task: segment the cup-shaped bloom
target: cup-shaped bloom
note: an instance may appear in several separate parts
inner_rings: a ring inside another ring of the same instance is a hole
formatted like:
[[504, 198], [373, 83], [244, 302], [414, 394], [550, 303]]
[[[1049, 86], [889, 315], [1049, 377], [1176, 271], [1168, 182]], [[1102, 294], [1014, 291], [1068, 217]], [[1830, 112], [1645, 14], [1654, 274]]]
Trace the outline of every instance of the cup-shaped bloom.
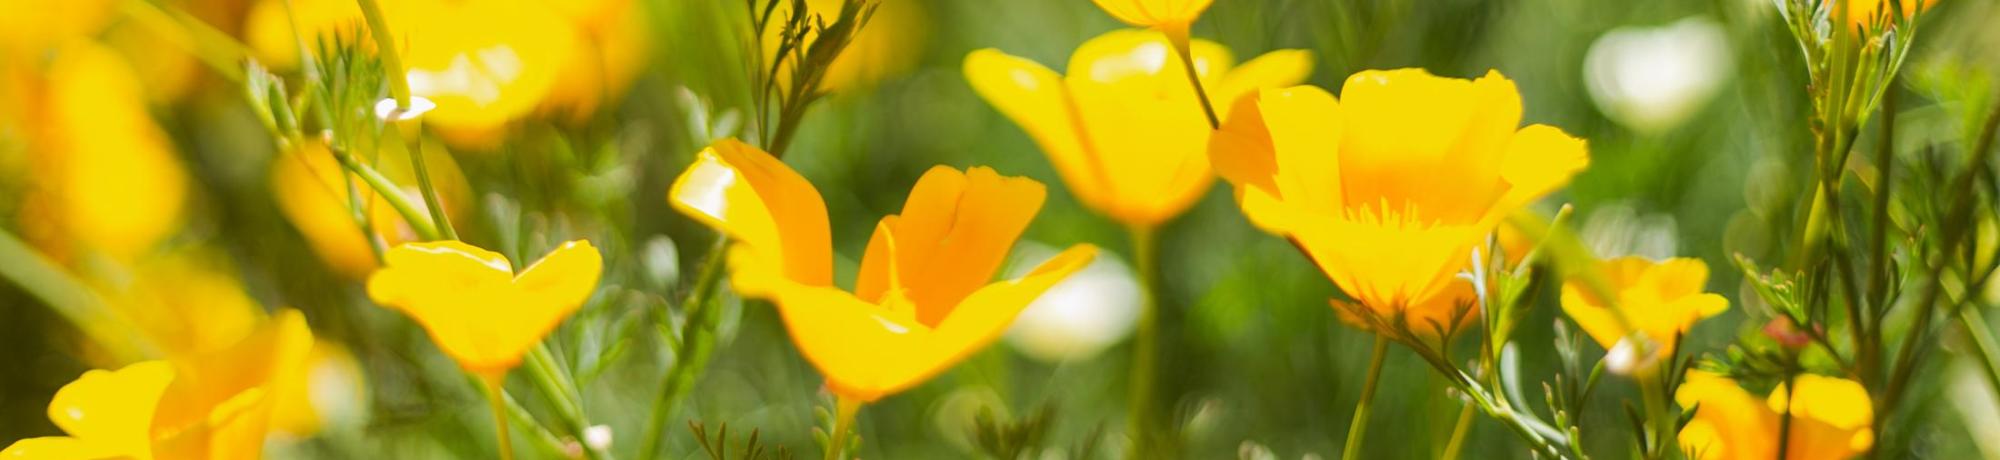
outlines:
[[91, 459], [108, 458], [152, 459], [157, 458], [258, 459], [272, 410], [279, 403], [275, 381], [298, 372], [314, 341], [300, 313], [285, 309], [243, 340], [226, 349], [182, 360], [140, 362], [116, 371], [92, 370], [60, 389], [49, 403], [48, 416], [69, 436], [33, 438], [18, 441], [0, 453], [3, 458]]
[[[974, 90], [1020, 126], [1038, 143], [1073, 194], [1092, 210], [1131, 226], [1154, 226], [1177, 215], [1192, 205], [1209, 187], [1213, 178], [1205, 149], [1211, 134], [1193, 87], [1189, 85], [1180, 60], [1162, 34], [1152, 31], [1118, 30], [1097, 37], [1080, 46], [1070, 59], [1065, 77], [1037, 63], [990, 49], [975, 51], [967, 57], [963, 69]], [[1221, 117], [1230, 117], [1229, 102], [1260, 89], [1296, 84], [1309, 74], [1311, 58], [1307, 51], [1285, 50], [1269, 53], [1233, 68], [1230, 52], [1215, 43], [1197, 40], [1191, 45], [1195, 69]]]
[[964, 359], [1002, 334], [1016, 315], [1049, 287], [1089, 263], [1096, 248], [1078, 244], [1017, 279], [987, 284], [1044, 201], [1043, 185], [1026, 178], [1000, 176], [990, 168], [976, 167], [964, 172], [940, 165], [925, 173], [911, 192], [901, 214], [881, 218], [864, 254], [852, 292], [834, 286], [828, 217], [818, 191], [804, 178], [767, 153], [732, 139], [710, 146], [675, 182], [668, 197], [675, 209], [725, 233], [736, 242], [729, 251], [733, 285], [742, 294], [775, 302], [797, 348], [823, 374], [830, 390], [865, 403], [919, 383]]
[[577, 309], [593, 292], [602, 270], [602, 256], [587, 240], [568, 241], [517, 274], [508, 260], [499, 254], [452, 240], [399, 245], [385, 253], [385, 265], [370, 277], [367, 288], [370, 297], [380, 304], [397, 308], [425, 327], [438, 347], [470, 372], [488, 377], [500, 375], [517, 365], [525, 353]]
[[1292, 240], [1358, 305], [1337, 301], [1345, 317], [1362, 318], [1364, 328], [1409, 330], [1424, 335], [1452, 327], [1474, 299], [1471, 284], [1455, 276], [1470, 265], [1470, 250], [1483, 242], [1505, 216], [1564, 184], [1588, 163], [1585, 143], [1547, 125], [1520, 126], [1522, 103], [1513, 83], [1496, 72], [1475, 80], [1436, 77], [1420, 69], [1360, 72], [1346, 80], [1340, 100], [1317, 87], [1306, 86], [1264, 91], [1238, 101], [1233, 115], [1211, 141], [1210, 155], [1219, 174], [1235, 185], [1240, 208], [1256, 227]]
[[[1871, 427], [1873, 415], [1870, 397], [1859, 383], [1846, 379], [1808, 374], [1796, 375], [1791, 392], [1782, 384], [1762, 402], [1727, 377], [1703, 370], [1691, 370], [1676, 393], [1676, 401], [1683, 407], [1694, 408], [1693, 418], [1679, 431], [1678, 440], [1690, 458], [1706, 460], [1768, 459], [1777, 456], [1779, 438], [1788, 439], [1785, 460], [1839, 460], [1851, 458], [1867, 450], [1875, 440]], [[1792, 418], [1788, 433], [1783, 433], [1782, 417], [1788, 407]]]
[[1728, 300], [1722, 296], [1704, 291], [1709, 272], [1707, 265], [1699, 259], [1677, 258], [1656, 262], [1635, 255], [1600, 262], [1594, 267], [1616, 297], [1614, 303], [1598, 298], [1582, 280], [1571, 280], [1562, 287], [1561, 307], [1586, 333], [1607, 350], [1615, 349], [1621, 341], [1627, 341], [1627, 349], [1646, 352], [1644, 356], [1634, 356], [1636, 362], [1652, 362], [1675, 348], [1677, 337], [1687, 331], [1699, 320], [1719, 314], [1728, 308]]
[[1210, 5], [1214, 0], [1092, 0], [1101, 8], [1119, 20], [1135, 26], [1154, 28], [1173, 33], [1177, 31], [1184, 36], [1186, 31]]

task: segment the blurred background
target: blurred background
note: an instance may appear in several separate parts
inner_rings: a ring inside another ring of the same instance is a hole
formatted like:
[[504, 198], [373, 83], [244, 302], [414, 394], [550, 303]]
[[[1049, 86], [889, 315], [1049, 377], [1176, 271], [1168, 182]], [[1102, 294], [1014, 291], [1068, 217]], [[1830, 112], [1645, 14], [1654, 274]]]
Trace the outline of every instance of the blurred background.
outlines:
[[[0, 443], [60, 433], [44, 412], [52, 393], [87, 369], [117, 366], [109, 353], [48, 306], [31, 261], [47, 261], [94, 290], [168, 348], [200, 351], [280, 306], [301, 309], [318, 337], [308, 407], [294, 412], [266, 454], [278, 458], [490, 458], [492, 433], [485, 404], [413, 321], [369, 302], [361, 285], [373, 262], [347, 211], [333, 161], [313, 166], [281, 153], [233, 76], [203, 62], [203, 49], [234, 40], [276, 74], [296, 79], [300, 64], [282, 2], [267, 0], [131, 0], [57, 5], [62, 20], [34, 19], [41, 0], [0, 0], [0, 40], [10, 52], [0, 75], [0, 226], [27, 245], [1, 254], [15, 279], [0, 284]], [[1732, 299], [1729, 313], [1696, 326], [1684, 349], [1708, 354], [1763, 325], [1730, 257], [1774, 260], [1783, 254], [1812, 161], [1804, 60], [1770, 0], [1635, 2], [1574, 0], [1217, 0], [1192, 33], [1227, 46], [1240, 61], [1279, 48], [1313, 51], [1312, 84], [1334, 90], [1356, 70], [1410, 67], [1467, 79], [1495, 68], [1519, 84], [1528, 123], [1551, 124], [1589, 141], [1592, 166], [1538, 208], [1575, 205], [1575, 226], [1600, 256], [1701, 257], [1714, 270], [1708, 288]], [[560, 241], [587, 237], [605, 252], [606, 272], [599, 293], [550, 340], [580, 383], [589, 419], [608, 428], [615, 453], [633, 450], [672, 356], [663, 338], [713, 233], [667, 207], [666, 187], [701, 147], [742, 127], [751, 103], [744, 4], [717, 0], [599, 0], [542, 4], [551, 13], [479, 11], [413, 17], [440, 35], [513, 44], [532, 91], [500, 87], [507, 109], [437, 117], [423, 150], [450, 214], [468, 241], [526, 264]], [[820, 189], [832, 218], [838, 280], [850, 280], [877, 218], [897, 211], [911, 185], [931, 165], [984, 166], [1048, 183], [1051, 196], [1005, 270], [1018, 271], [1073, 243], [1106, 247], [1096, 263], [1031, 306], [1005, 339], [927, 383], [869, 406], [860, 415], [863, 459], [978, 457], [972, 420], [984, 410], [1007, 422], [1039, 417], [1045, 447], [1096, 446], [1103, 457], [1120, 450], [1130, 336], [1139, 298], [1124, 230], [1080, 206], [1030, 138], [972, 91], [960, 69], [967, 52], [992, 47], [1060, 70], [1077, 44], [1123, 25], [1083, 0], [881, 0], [881, 8], [829, 77], [830, 95], [809, 110], [786, 161]], [[1248, 226], [1224, 186], [1216, 186], [1196, 207], [1161, 230], [1166, 382], [1189, 458], [1333, 458], [1340, 448], [1365, 373], [1371, 336], [1341, 323], [1327, 303], [1336, 289], [1292, 245]], [[730, 297], [712, 360], [664, 437], [669, 459], [705, 456], [681, 420], [728, 426], [736, 443], [754, 428], [768, 447], [815, 456], [813, 410], [826, 404], [818, 375], [794, 350], [771, 306]], [[1924, 20], [1897, 91], [1900, 144], [1957, 142], [1964, 91], [1993, 88], [2000, 58], [2000, 4], [1982, 0], [1943, 0]], [[1461, 406], [1424, 364], [1404, 349], [1391, 350], [1366, 449], [1367, 458], [1436, 458]], [[2000, 414], [1981, 382], [1954, 362], [1920, 380], [1910, 448], [1928, 458], [2000, 458]], [[1611, 377], [1583, 416], [1587, 452], [1607, 459], [1631, 455], [1622, 401], [1637, 398], [1632, 382]], [[1540, 381], [1554, 368], [1555, 283], [1541, 283], [1538, 307], [1518, 337], [1525, 379]], [[1505, 427], [1479, 418], [1467, 447], [1477, 458], [1529, 458]], [[337, 31], [348, 2], [294, 0], [300, 27]], [[412, 236], [385, 210], [375, 229], [392, 243]], [[178, 27], [191, 17], [227, 37]], [[410, 171], [384, 166], [390, 178], [409, 184]]]

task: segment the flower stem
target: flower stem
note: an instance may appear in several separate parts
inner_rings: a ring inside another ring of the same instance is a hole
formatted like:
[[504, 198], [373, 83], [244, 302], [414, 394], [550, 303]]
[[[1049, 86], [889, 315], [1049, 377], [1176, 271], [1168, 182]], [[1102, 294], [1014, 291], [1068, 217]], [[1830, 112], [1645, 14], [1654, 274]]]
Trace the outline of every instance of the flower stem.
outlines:
[[650, 458], [657, 453], [661, 438], [667, 429], [667, 422], [678, 403], [691, 389], [695, 380], [703, 371], [713, 348], [715, 328], [720, 319], [721, 308], [712, 301], [722, 275], [729, 241], [727, 235], [719, 235], [704, 259], [693, 290], [683, 302], [681, 310], [686, 316], [679, 338], [680, 347], [676, 354], [676, 361], [666, 377], [660, 393], [654, 401], [642, 446], [638, 453], [639, 458]]
[[1665, 446], [1673, 435], [1674, 426], [1673, 421], [1667, 413], [1667, 394], [1656, 366], [1638, 372], [1633, 377], [1640, 383], [1648, 433], [1643, 436], [1652, 442], [1644, 448], [1643, 457], [1649, 459], [1665, 458]]
[[1464, 446], [1464, 442], [1470, 430], [1472, 420], [1475, 410], [1475, 404], [1468, 402], [1463, 405], [1443, 454], [1439, 459], [1444, 460], [1456, 460], [1460, 455]]
[[[544, 398], [548, 399], [572, 436], [579, 440], [585, 439], [584, 431], [591, 425], [583, 412], [580, 394], [575, 383], [561, 367], [545, 343], [538, 343], [535, 347], [531, 348], [523, 364], [529, 372], [532, 381]], [[587, 443], [583, 443], [583, 453], [586, 458], [606, 458], [607, 454], [591, 446]]]
[[502, 460], [512, 460], [513, 454], [510, 436], [509, 424], [506, 416], [508, 409], [504, 399], [503, 387], [504, 373], [477, 373], [478, 379], [485, 385], [487, 398], [494, 418], [499, 455]]
[[71, 277], [65, 269], [5, 230], [0, 230], [0, 279], [8, 280], [68, 321], [119, 360], [129, 362], [159, 356], [159, 349], [132, 324], [112, 309], [99, 293], [78, 279]]
[[1211, 129], [1220, 129], [1220, 121], [1200, 79], [1191, 54], [1190, 25], [1185, 25], [1162, 27], [1161, 30], [1167, 37], [1180, 58], [1187, 77], [1194, 91]]
[[1128, 458], [1156, 458], [1152, 449], [1159, 447], [1161, 434], [1157, 428], [1160, 417], [1155, 412], [1156, 405], [1155, 385], [1159, 321], [1156, 248], [1154, 228], [1149, 226], [1132, 226], [1129, 230], [1139, 277], [1141, 300], [1141, 313], [1137, 327], [1129, 378], [1129, 400], [1127, 429], [1131, 431]]
[[2000, 350], [1987, 323], [1976, 307], [1967, 306], [1959, 309], [1958, 318], [1979, 355], [1982, 368], [1986, 371], [1985, 376], [1995, 395], [2000, 397]]
[[1388, 346], [1388, 337], [1377, 333], [1372, 349], [1369, 367], [1360, 399], [1356, 405], [1343, 450], [1342, 459], [1353, 460], [1358, 458], [1361, 450], [1374, 395], [1377, 389]]
[[[416, 122], [401, 123], [392, 121], [390, 130], [404, 139], [407, 155], [410, 157], [421, 195], [432, 220], [441, 238], [449, 240], [459, 240], [458, 235], [445, 212], [430, 175], [422, 151], [421, 124]], [[411, 132], [404, 136], [398, 125], [407, 125]]]
[[431, 219], [426, 219], [392, 181], [378, 171], [356, 159], [352, 154], [333, 146], [332, 154], [346, 169], [357, 176], [391, 206], [409, 225], [418, 236], [426, 240], [437, 240], [440, 234]]
[[393, 33], [389, 28], [377, 0], [357, 0], [372, 36], [377, 45], [377, 51], [389, 76], [388, 81], [391, 97], [396, 101], [398, 110], [410, 109], [410, 91], [403, 63], [401, 62], [398, 49], [394, 45]]
[[828, 443], [824, 458], [826, 460], [840, 460], [846, 458], [843, 454], [852, 430], [857, 413], [863, 403], [857, 400], [844, 396], [836, 396], [836, 403], [835, 426]]

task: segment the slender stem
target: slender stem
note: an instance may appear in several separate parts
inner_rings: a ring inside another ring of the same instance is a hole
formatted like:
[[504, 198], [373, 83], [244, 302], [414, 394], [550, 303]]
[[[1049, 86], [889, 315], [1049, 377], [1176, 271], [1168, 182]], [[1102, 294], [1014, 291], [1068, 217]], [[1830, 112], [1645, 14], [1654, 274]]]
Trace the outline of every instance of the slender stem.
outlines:
[[129, 362], [159, 355], [159, 350], [128, 321], [112, 309], [97, 292], [81, 281], [71, 277], [65, 269], [5, 230], [0, 230], [0, 277], [12, 282], [24, 292], [34, 297], [90, 337], [121, 361]]
[[1137, 327], [1132, 362], [1128, 379], [1129, 393], [1127, 429], [1131, 431], [1130, 458], [1157, 458], [1153, 449], [1160, 447], [1159, 416], [1156, 412], [1156, 370], [1158, 355], [1159, 313], [1157, 290], [1158, 274], [1154, 228], [1147, 226], [1133, 226], [1129, 228], [1135, 263], [1138, 268], [1141, 298], [1141, 313]]
[[863, 403], [857, 400], [844, 396], [836, 395], [836, 406], [835, 425], [823, 458], [827, 460], [842, 460], [848, 456], [843, 455], [857, 414]]
[[[440, 237], [449, 240], [460, 239], [444, 209], [428, 170], [427, 163], [422, 153], [421, 124], [413, 122], [407, 123], [389, 122], [391, 132], [403, 138], [407, 154], [410, 158], [418, 182], [419, 190]], [[404, 136], [399, 127], [406, 124], [412, 132]]]
[[1440, 460], [1457, 460], [1462, 452], [1465, 440], [1469, 433], [1476, 405], [1469, 403], [1463, 405], [1455, 423], [1453, 431]]
[[[568, 430], [570, 435], [580, 440], [585, 438], [584, 431], [591, 425], [583, 412], [580, 393], [575, 383], [563, 369], [545, 343], [539, 343], [531, 349], [523, 363], [538, 391], [555, 406], [556, 412]], [[587, 458], [603, 458], [608, 455], [584, 442], [583, 452]]]
[[399, 50], [395, 47], [393, 34], [386, 21], [377, 0], [357, 0], [372, 36], [377, 45], [377, 52], [381, 59], [389, 78], [389, 88], [391, 96], [396, 102], [399, 110], [410, 109], [410, 91], [404, 67], [399, 55]]
[[379, 172], [357, 159], [351, 154], [337, 148], [331, 148], [333, 155], [345, 168], [357, 176], [391, 206], [410, 226], [419, 237], [426, 240], [437, 240], [440, 235], [432, 220], [425, 218], [393, 182]]
[[1651, 441], [1645, 450], [1645, 458], [1652, 459], [1664, 458], [1665, 447], [1674, 433], [1673, 421], [1667, 413], [1667, 396], [1657, 365], [1647, 370], [1642, 371], [1634, 376], [1640, 384], [1648, 429], [1645, 438]]
[[639, 458], [650, 458], [657, 453], [661, 438], [667, 430], [667, 422], [679, 402], [692, 388], [696, 377], [702, 373], [713, 348], [714, 330], [720, 319], [721, 308], [712, 301], [722, 275], [726, 251], [729, 241], [726, 235], [719, 235], [704, 259], [693, 290], [684, 301], [681, 309], [686, 318], [679, 335], [680, 346], [675, 363], [668, 373], [652, 408]]
[[507, 419], [508, 407], [506, 403], [503, 386], [504, 372], [499, 373], [478, 373], [477, 378], [485, 385], [487, 398], [494, 418], [497, 439], [497, 446], [501, 460], [512, 460], [513, 452], [510, 436], [509, 424]]
[[1373, 346], [1368, 371], [1360, 399], [1356, 404], [1343, 450], [1342, 460], [1353, 460], [1359, 458], [1374, 395], [1377, 389], [1389, 342], [1386, 335], [1377, 334]]
[[1793, 407], [1796, 401], [1793, 396], [1796, 389], [1796, 372], [1789, 368], [1792, 364], [1787, 364], [1786, 374], [1785, 395], [1786, 400], [1785, 409], [1781, 415], [1780, 422], [1780, 429], [1775, 460], [1787, 460], [1791, 435], [1791, 427], [1793, 423]]
[[1180, 58], [1187, 78], [1195, 92], [1196, 96], [1211, 129], [1220, 129], [1220, 120], [1216, 113], [1201, 81], [1191, 54], [1190, 24], [1189, 25], [1165, 26], [1160, 29], [1168, 38]]
[[2000, 345], [1997, 345], [1990, 327], [1976, 307], [1960, 308], [1958, 319], [1980, 356], [1980, 362], [1985, 372], [1988, 383], [1996, 396], [2000, 396]]
[[244, 58], [248, 54], [248, 47], [233, 38], [183, 11], [172, 9], [144, 0], [128, 0], [121, 3], [123, 12], [137, 24], [154, 29], [165, 41], [179, 45], [226, 80], [235, 83], [244, 81]]

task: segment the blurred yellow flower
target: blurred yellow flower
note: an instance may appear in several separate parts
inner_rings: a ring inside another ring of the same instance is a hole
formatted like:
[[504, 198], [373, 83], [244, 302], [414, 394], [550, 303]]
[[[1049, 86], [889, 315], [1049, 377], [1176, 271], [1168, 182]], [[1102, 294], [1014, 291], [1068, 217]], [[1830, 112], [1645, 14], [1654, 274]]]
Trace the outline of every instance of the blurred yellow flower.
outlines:
[[32, 116], [29, 143], [36, 179], [40, 181], [30, 193], [26, 211], [22, 213], [24, 231], [49, 252], [63, 259], [79, 250], [95, 250], [121, 260], [132, 260], [179, 228], [189, 180], [167, 137], [148, 113], [145, 93], [135, 73], [115, 51], [90, 42], [74, 42], [58, 51], [48, 67], [39, 115]]
[[1288, 238], [1301, 248], [1358, 305], [1336, 302], [1345, 314], [1371, 320], [1362, 326], [1401, 328], [1426, 336], [1453, 327], [1474, 299], [1471, 285], [1455, 275], [1470, 266], [1470, 250], [1486, 241], [1502, 218], [1564, 184], [1588, 163], [1585, 143], [1547, 125], [1520, 127], [1522, 104], [1514, 83], [1494, 71], [1476, 80], [1435, 77], [1419, 68], [1355, 73], [1342, 88], [1343, 101], [1311, 85], [1269, 90], [1239, 100], [1232, 116], [1210, 142], [1210, 155], [1219, 174], [1235, 185], [1239, 204], [1250, 221], [1263, 230]]
[[[1776, 457], [1779, 437], [1788, 439], [1785, 460], [1840, 460], [1855, 457], [1873, 445], [1873, 414], [1869, 395], [1859, 383], [1846, 379], [1808, 374], [1795, 377], [1796, 392], [1789, 392], [1782, 384], [1764, 401], [1760, 402], [1727, 377], [1703, 370], [1690, 370], [1675, 397], [1682, 407], [1694, 408], [1694, 416], [1681, 430], [1677, 438], [1691, 458], [1706, 460], [1767, 459]], [[1781, 418], [1788, 406], [1791, 410], [1792, 421], [1788, 433], [1781, 433]]]
[[1722, 313], [1728, 308], [1728, 300], [1720, 295], [1704, 292], [1709, 272], [1707, 265], [1699, 259], [1677, 258], [1655, 263], [1637, 255], [1599, 262], [1593, 269], [1599, 272], [1616, 295], [1615, 312], [1601, 299], [1597, 298], [1581, 280], [1571, 280], [1562, 287], [1561, 307], [1586, 333], [1607, 350], [1615, 349], [1620, 342], [1639, 336], [1643, 337], [1638, 343], [1626, 345], [1633, 351], [1646, 350], [1649, 355], [1633, 357], [1639, 363], [1651, 362], [1675, 349], [1677, 337], [1690, 329], [1696, 321]]
[[192, 250], [177, 250], [137, 262], [127, 276], [104, 276], [95, 283], [111, 308], [133, 324], [142, 335], [169, 358], [179, 358], [213, 353], [236, 344], [266, 321], [263, 307], [248, 296], [238, 278], [215, 255]]
[[[975, 51], [966, 58], [963, 69], [974, 90], [1029, 133], [1053, 163], [1071, 192], [1095, 211], [1131, 226], [1155, 226], [1185, 211], [1207, 191], [1212, 180], [1206, 147], [1212, 134], [1179, 61], [1163, 35], [1154, 31], [1118, 30], [1097, 37], [1080, 46], [1070, 59], [1066, 78], [1034, 62], [990, 49]], [[1192, 51], [1197, 72], [1223, 118], [1229, 117], [1229, 102], [1260, 89], [1296, 84], [1309, 75], [1311, 54], [1301, 50], [1274, 51], [1232, 69], [1233, 59], [1226, 48], [1208, 41], [1194, 41]]]
[[154, 458], [258, 459], [272, 408], [276, 404], [271, 383], [280, 376], [295, 374], [314, 340], [300, 313], [285, 309], [244, 340], [225, 349], [184, 360], [140, 362], [116, 371], [91, 370], [57, 392], [47, 410], [51, 420], [70, 436], [23, 439], [0, 452], [0, 457], [63, 459], [128, 458], [146, 460]]
[[109, 0], [50, 1], [44, 0], [0, 0], [0, 58], [24, 58], [62, 45], [72, 40], [86, 39], [97, 33], [114, 17], [116, 2]]
[[[1894, 7], [1890, 0], [1839, 0], [1846, 5], [1849, 22], [1853, 27], [1864, 28], [1875, 21], [1878, 16], [1889, 14], [1883, 11]], [[1906, 19], [1913, 17], [1919, 9], [1928, 11], [1938, 0], [1902, 0], [1899, 2], [1901, 18]], [[1892, 17], [1887, 20], [1893, 21], [1897, 18]]]
[[1187, 30], [1210, 5], [1213, 0], [1092, 0], [1101, 8], [1119, 20], [1135, 26], [1154, 28], [1171, 35], [1178, 33], [1182, 40], [1186, 38]]
[[287, 375], [278, 376], [273, 392], [279, 396], [271, 420], [271, 430], [296, 438], [308, 437], [320, 431], [323, 427], [351, 422], [366, 409], [368, 396], [364, 373], [360, 365], [349, 351], [337, 343], [322, 340], [316, 341], [298, 371]]
[[[337, 272], [350, 277], [360, 278], [374, 271], [377, 263], [366, 234], [361, 231], [353, 216], [345, 171], [323, 144], [317, 141], [309, 141], [271, 160], [270, 185], [281, 212], [301, 232], [316, 254]], [[440, 145], [422, 148], [428, 171], [447, 215], [455, 221], [463, 219], [472, 195], [466, 178], [455, 160]], [[371, 232], [382, 237], [389, 246], [417, 240], [415, 230], [371, 188], [354, 179], [355, 190], [363, 199], [373, 227]], [[398, 184], [417, 184], [406, 149], [384, 148], [375, 157], [373, 167]], [[421, 203], [420, 191], [412, 185], [402, 191], [412, 203]], [[418, 212], [429, 213], [420, 204]]]
[[585, 302], [596, 286], [602, 269], [602, 256], [587, 240], [568, 241], [517, 274], [504, 256], [453, 240], [399, 245], [385, 254], [385, 266], [371, 276], [366, 287], [371, 298], [381, 304], [399, 309], [425, 327], [438, 347], [468, 371], [493, 378], [516, 366], [525, 353]]
[[[578, 35], [563, 14], [542, 0], [410, 0], [384, 3], [384, 16], [401, 51], [412, 93], [438, 104], [423, 118], [455, 140], [479, 140], [506, 123], [534, 110], [555, 86], [559, 74], [572, 65]], [[330, 34], [340, 33], [359, 38], [364, 32], [361, 13], [353, 0], [291, 0], [299, 29], [293, 29], [283, 0], [265, 0], [252, 11], [245, 34], [260, 56], [278, 68], [296, 67], [300, 38], [311, 48]]]
[[576, 34], [575, 49], [569, 65], [563, 66], [549, 94], [542, 102], [544, 110], [572, 122], [580, 122], [595, 114], [596, 110], [606, 102], [615, 100], [625, 92], [644, 68], [653, 38], [647, 27], [648, 21], [645, 9], [631, 0], [591, 0], [587, 1], [551, 1], [550, 5], [558, 10], [571, 23]]
[[833, 285], [829, 220], [817, 189], [769, 153], [729, 138], [701, 151], [695, 163], [675, 181], [668, 198], [677, 210], [728, 234], [737, 242], [729, 252], [733, 283], [744, 295], [774, 300], [797, 348], [821, 371], [830, 389], [844, 397], [866, 403], [917, 384], [960, 361], [1001, 335], [1016, 315], [1046, 289], [1088, 263], [1097, 249], [1086, 244], [1072, 247], [1018, 279], [987, 284], [1044, 201], [1044, 187], [1030, 179], [1000, 176], [990, 168], [976, 167], [964, 172], [940, 165], [927, 172], [912, 190], [901, 213], [880, 220], [863, 256], [853, 293]]

